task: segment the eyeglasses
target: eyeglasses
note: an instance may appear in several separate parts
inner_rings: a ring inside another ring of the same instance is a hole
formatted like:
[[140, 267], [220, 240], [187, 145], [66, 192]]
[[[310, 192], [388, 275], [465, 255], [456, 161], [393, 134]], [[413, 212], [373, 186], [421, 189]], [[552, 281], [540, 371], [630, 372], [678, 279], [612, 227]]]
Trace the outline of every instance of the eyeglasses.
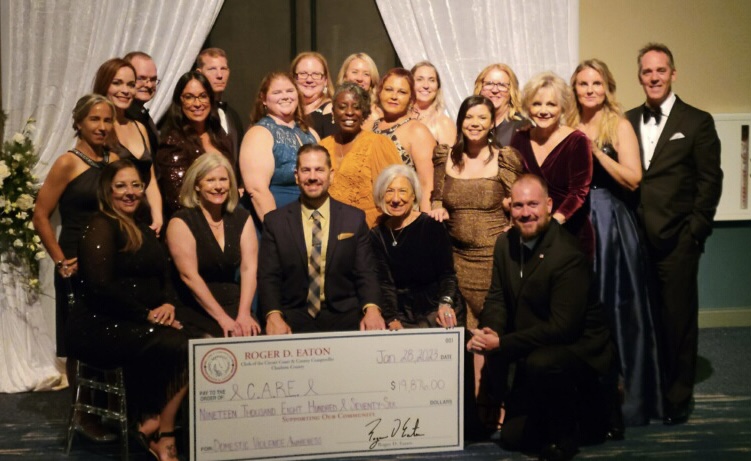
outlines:
[[144, 84], [151, 83], [155, 85], [153, 86], [156, 86], [160, 84], [161, 80], [155, 77], [139, 77], [136, 79], [139, 84]]
[[112, 190], [117, 193], [122, 194], [126, 193], [129, 189], [135, 192], [143, 192], [145, 188], [145, 184], [141, 182], [135, 181], [129, 184], [122, 182], [117, 182], [112, 185]]
[[324, 76], [324, 74], [320, 72], [299, 72], [295, 74], [296, 79], [298, 80], [307, 80], [309, 76], [312, 80], [317, 81], [321, 81]]
[[204, 104], [210, 101], [208, 93], [203, 93], [197, 96], [189, 93], [181, 95], [181, 99], [184, 103], [189, 104], [193, 104], [196, 100], [200, 103]]
[[491, 89], [496, 88], [501, 92], [508, 92], [511, 84], [499, 82], [484, 81], [482, 84], [482, 88], [486, 90], [493, 90]]

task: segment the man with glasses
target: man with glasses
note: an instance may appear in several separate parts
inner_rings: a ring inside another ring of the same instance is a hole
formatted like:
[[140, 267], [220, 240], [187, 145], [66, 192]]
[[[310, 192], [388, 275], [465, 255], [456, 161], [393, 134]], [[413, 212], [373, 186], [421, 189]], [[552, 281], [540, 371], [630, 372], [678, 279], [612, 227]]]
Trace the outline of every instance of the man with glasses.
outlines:
[[[230, 70], [227, 57], [225, 51], [219, 48], [207, 48], [200, 52], [196, 60], [195, 66], [195, 70], [203, 74], [208, 79], [214, 93], [220, 119], [222, 127], [231, 139], [233, 150], [232, 154], [234, 158], [238, 158], [240, 143], [245, 132], [245, 128], [238, 113], [223, 100], [223, 94], [228, 84], [230, 74]], [[237, 170], [237, 165], [233, 165]]]
[[151, 152], [155, 152], [158, 147], [159, 133], [156, 125], [145, 104], [152, 100], [154, 96], [158, 85], [160, 81], [157, 74], [157, 68], [151, 56], [141, 51], [134, 51], [125, 55], [123, 59], [131, 64], [134, 68], [136, 72], [136, 95], [131, 105], [126, 111], [126, 116], [141, 123], [146, 127], [149, 141], [149, 145]]

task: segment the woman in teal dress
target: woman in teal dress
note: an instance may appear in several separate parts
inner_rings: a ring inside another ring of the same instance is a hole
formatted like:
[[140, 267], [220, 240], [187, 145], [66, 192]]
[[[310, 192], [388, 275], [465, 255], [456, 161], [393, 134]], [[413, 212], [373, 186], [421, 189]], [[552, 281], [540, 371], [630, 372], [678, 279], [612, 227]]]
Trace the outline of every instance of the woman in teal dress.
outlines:
[[302, 97], [291, 76], [285, 73], [274, 72], [269, 74], [262, 80], [251, 118], [253, 125], [246, 134], [241, 145], [239, 162], [243, 181], [256, 219], [261, 223], [266, 213], [296, 200], [299, 195], [299, 190], [295, 182], [294, 175], [298, 148], [304, 144], [317, 143], [319, 139], [317, 134], [307, 126], [301, 102]]

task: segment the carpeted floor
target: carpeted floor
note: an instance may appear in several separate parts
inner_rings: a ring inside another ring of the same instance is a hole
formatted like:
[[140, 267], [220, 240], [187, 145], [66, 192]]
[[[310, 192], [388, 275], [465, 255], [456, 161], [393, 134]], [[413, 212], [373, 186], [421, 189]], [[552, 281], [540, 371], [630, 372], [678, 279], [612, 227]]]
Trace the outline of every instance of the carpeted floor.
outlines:
[[[628, 429], [624, 441], [583, 448], [576, 459], [669, 459], [690, 461], [699, 460], [726, 461], [751, 459], [751, 368], [748, 364], [751, 348], [751, 328], [718, 328], [700, 330], [700, 356], [695, 410], [688, 424], [668, 428], [657, 421], [648, 426]], [[119, 443], [95, 445], [79, 438], [75, 440], [70, 457], [64, 456], [64, 437], [69, 411], [69, 394], [67, 390], [59, 392], [13, 394], [0, 394], [0, 459], [93, 461], [119, 459]], [[348, 459], [471, 460], [526, 460], [531, 458], [523, 454], [505, 452], [492, 442], [466, 444], [462, 452], [387, 457], [353, 458]], [[152, 459], [135, 444], [131, 443], [131, 460]]]

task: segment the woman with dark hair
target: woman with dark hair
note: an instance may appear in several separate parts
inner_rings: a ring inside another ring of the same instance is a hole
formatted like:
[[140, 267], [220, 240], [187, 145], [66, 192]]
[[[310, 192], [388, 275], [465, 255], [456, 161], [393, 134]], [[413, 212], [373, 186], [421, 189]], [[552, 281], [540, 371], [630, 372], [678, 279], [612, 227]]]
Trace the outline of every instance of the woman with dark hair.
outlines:
[[[616, 84], [612, 74], [605, 63], [596, 59], [582, 61], [572, 75], [570, 83], [576, 97], [576, 111], [571, 114], [568, 124], [584, 132], [590, 140], [593, 159], [593, 172], [589, 198], [591, 205], [590, 217], [596, 236], [594, 265], [599, 295], [618, 350], [623, 400], [623, 421], [628, 425], [648, 424], [651, 418], [660, 416], [661, 400], [655, 331], [646, 285], [645, 252], [640, 242], [636, 218], [628, 204], [632, 198], [630, 192], [635, 190], [641, 181], [642, 169], [638, 140], [615, 97]], [[614, 421], [611, 436], [622, 436], [622, 430], [618, 435], [618, 421]]]
[[[432, 198], [433, 210], [429, 213], [435, 219], [446, 222], [454, 251], [455, 264], [460, 290], [467, 303], [467, 328], [475, 329], [491, 282], [493, 249], [498, 236], [510, 227], [510, 222], [504, 207], [504, 200], [510, 196], [511, 185], [522, 172], [522, 162], [518, 152], [508, 147], [501, 147], [493, 133], [495, 126], [495, 109], [491, 101], [482, 96], [471, 96], [462, 101], [456, 123], [457, 141], [448, 155], [444, 149], [437, 149], [435, 158], [435, 186]], [[487, 427], [496, 427], [500, 417], [500, 402], [490, 390], [482, 372], [485, 361], [484, 356], [474, 354], [474, 388], [481, 420]]]
[[151, 227], [159, 235], [163, 224], [162, 207], [162, 197], [156, 182], [151, 180], [154, 176], [153, 153], [156, 146], [150, 146], [146, 127], [139, 122], [127, 117], [126, 112], [134, 100], [136, 92], [136, 73], [134, 67], [128, 62], [120, 58], [113, 58], [103, 63], [99, 68], [96, 74], [93, 87], [93, 93], [107, 97], [114, 105], [116, 109], [116, 116], [111, 144], [112, 151], [122, 158], [130, 159], [139, 171], [146, 186], [146, 197], [151, 217]]
[[251, 313], [251, 301], [255, 292], [258, 248], [255, 228], [247, 210], [237, 206], [239, 200], [236, 179], [231, 166], [225, 157], [217, 154], [207, 153], [199, 157], [188, 170], [185, 176], [180, 197], [183, 208], [174, 214], [167, 227], [167, 244], [182, 282], [178, 286], [178, 293], [183, 304], [196, 312], [197, 326], [213, 337], [246, 336], [259, 334], [261, 329]]
[[495, 108], [495, 118], [496, 122], [494, 135], [501, 146], [508, 146], [515, 132], [529, 122], [522, 115], [520, 90], [517, 77], [513, 70], [506, 64], [496, 63], [486, 67], [480, 72], [475, 80], [473, 94], [484, 96], [490, 100]]
[[172, 103], [166, 115], [166, 121], [156, 160], [159, 185], [164, 198], [164, 213], [166, 221], [180, 208], [179, 197], [184, 175], [194, 160], [204, 153], [211, 152], [223, 154], [233, 164], [231, 140], [222, 129], [214, 98], [214, 94], [210, 84], [204, 75], [195, 71], [189, 71], [180, 77], [173, 92]]
[[553, 201], [553, 217], [579, 240], [581, 248], [592, 262], [594, 255], [595, 237], [589, 217], [589, 192], [593, 166], [590, 142], [586, 135], [580, 131], [568, 126], [564, 123], [576, 109], [572, 91], [562, 78], [551, 72], [547, 72], [536, 75], [525, 84], [521, 105], [535, 126], [529, 130], [517, 132], [512, 139], [511, 146], [518, 150], [523, 158], [525, 171], [536, 175], [544, 179], [548, 187], [550, 196]]
[[414, 89], [416, 97], [414, 106], [414, 110], [418, 115], [417, 119], [421, 122], [430, 130], [438, 144], [453, 145], [456, 139], [456, 130], [453, 120], [444, 113], [445, 106], [440, 77], [435, 66], [428, 61], [420, 61], [412, 67], [411, 72], [414, 79]]
[[137, 218], [137, 212], [143, 200], [144, 183], [133, 163], [128, 160], [119, 160], [103, 168], [97, 191], [100, 212], [94, 215], [80, 240], [79, 259], [82, 299], [71, 312], [67, 325], [66, 344], [72, 357], [103, 368], [124, 367], [129, 411], [137, 425], [139, 440], [158, 460], [177, 456], [174, 437], [175, 415], [187, 390], [187, 372], [188, 336], [175, 316], [175, 302], [169, 284], [167, 254], [152, 230]]
[[[62, 358], [68, 356], [65, 345], [65, 326], [71, 305], [78, 299], [78, 249], [81, 236], [92, 215], [98, 211], [97, 188], [100, 174], [104, 166], [118, 158], [116, 154], [110, 153], [106, 143], [112, 133], [117, 110], [109, 99], [97, 94], [89, 94], [80, 98], [72, 112], [73, 126], [77, 140], [74, 148], [60, 155], [52, 166], [39, 191], [34, 210], [33, 220], [34, 228], [55, 265], [54, 283], [55, 287], [57, 355]], [[104, 441], [114, 439], [113, 434], [108, 433], [91, 415], [79, 415], [76, 424], [76, 430], [92, 440]], [[50, 218], [57, 207], [59, 211], [61, 223], [60, 235], [57, 240]], [[76, 359], [69, 358], [66, 363], [66, 370], [69, 380], [74, 381], [76, 374]]]
[[293, 60], [290, 67], [290, 73], [294, 77], [302, 95], [301, 103], [310, 126], [318, 134], [321, 139], [336, 133], [336, 126], [333, 121], [332, 108], [332, 98], [334, 91], [334, 86], [330, 74], [328, 64], [324, 56], [319, 53], [311, 51], [299, 53]]
[[308, 128], [301, 102], [303, 98], [300, 91], [289, 74], [280, 72], [273, 72], [266, 75], [262, 81], [258, 92], [251, 117], [252, 126], [244, 136], [240, 150], [240, 172], [257, 218], [262, 223], [266, 213], [290, 203], [299, 197], [299, 191], [294, 178], [297, 151], [303, 144], [316, 144], [319, 140], [317, 134]]
[[444, 226], [418, 210], [418, 204], [421, 194], [421, 188], [414, 170], [404, 165], [390, 165], [381, 172], [374, 185], [375, 205], [385, 213], [377, 226], [369, 231], [376, 259], [379, 278], [383, 294], [383, 316], [389, 329], [441, 327], [450, 328], [464, 325], [464, 302], [458, 289], [450, 239]]
[[370, 113], [370, 102], [368, 93], [355, 83], [348, 82], [337, 87], [334, 97], [334, 121], [339, 127], [339, 133], [328, 137], [321, 141], [321, 146], [325, 147], [330, 154], [335, 173], [329, 191], [332, 198], [365, 211], [368, 227], [373, 227], [379, 214], [373, 198], [373, 184], [379, 173], [388, 165], [402, 163], [395, 146], [387, 137], [363, 130], [362, 125]]
[[[402, 68], [392, 68], [386, 73], [378, 84], [376, 93], [378, 96], [377, 105], [383, 115], [380, 119], [374, 121], [370, 129], [375, 133], [385, 135], [394, 142], [404, 164], [410, 166], [416, 170], [422, 189], [426, 191], [432, 191], [433, 172], [432, 157], [436, 142], [428, 128], [413, 117], [413, 107], [416, 97], [414, 87], [414, 80], [410, 72]], [[427, 194], [419, 204], [421, 211], [430, 211], [430, 199]]]

